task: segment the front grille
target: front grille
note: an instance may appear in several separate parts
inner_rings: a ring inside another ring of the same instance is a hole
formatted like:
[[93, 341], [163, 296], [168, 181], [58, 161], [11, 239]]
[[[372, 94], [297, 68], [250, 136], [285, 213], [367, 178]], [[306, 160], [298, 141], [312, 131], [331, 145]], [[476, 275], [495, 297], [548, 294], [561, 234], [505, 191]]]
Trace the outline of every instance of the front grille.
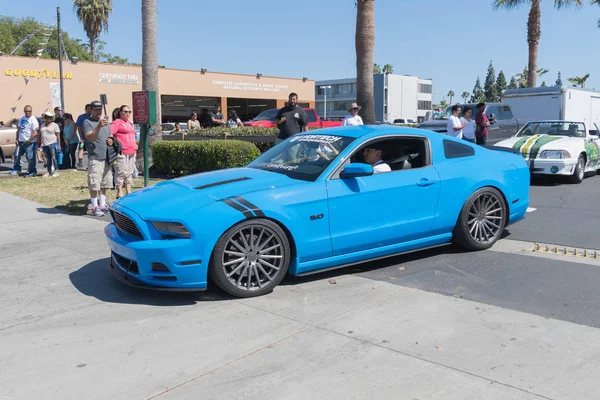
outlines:
[[143, 237], [141, 233], [135, 224], [130, 218], [125, 215], [111, 209], [111, 214], [117, 228], [126, 233], [139, 238], [142, 239]]
[[116, 263], [118, 263], [121, 267], [125, 269], [129, 272], [136, 275], [139, 274], [138, 264], [134, 261], [125, 258], [121, 256], [114, 252], [112, 252], [112, 256]]

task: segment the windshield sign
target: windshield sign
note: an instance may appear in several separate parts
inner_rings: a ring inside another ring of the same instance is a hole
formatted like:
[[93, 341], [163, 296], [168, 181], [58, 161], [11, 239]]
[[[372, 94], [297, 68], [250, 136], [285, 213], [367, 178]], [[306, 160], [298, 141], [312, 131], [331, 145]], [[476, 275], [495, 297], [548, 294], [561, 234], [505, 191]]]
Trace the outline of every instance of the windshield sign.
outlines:
[[540, 135], [544, 134], [556, 136], [577, 137], [585, 137], [585, 127], [584, 123], [574, 122], [564, 122], [532, 122], [528, 123], [521, 129], [517, 135], [518, 137], [527, 136]]
[[308, 181], [315, 181], [323, 172], [355, 138], [333, 135], [309, 134], [296, 134], [291, 138], [273, 147], [248, 165], [248, 167], [280, 173], [289, 176], [290, 178]]

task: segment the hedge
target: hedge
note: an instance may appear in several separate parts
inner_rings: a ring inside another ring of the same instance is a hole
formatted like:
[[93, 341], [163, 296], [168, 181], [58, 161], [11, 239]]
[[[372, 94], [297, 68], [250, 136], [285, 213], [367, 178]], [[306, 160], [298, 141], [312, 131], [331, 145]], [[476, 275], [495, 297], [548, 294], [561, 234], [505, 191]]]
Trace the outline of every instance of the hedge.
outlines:
[[205, 136], [225, 136], [226, 134], [232, 136], [275, 136], [279, 133], [277, 128], [251, 127], [239, 127], [235, 128], [219, 127], [212, 127], [214, 128], [200, 129], [194, 129], [186, 131], [186, 135]]
[[154, 165], [164, 173], [177, 175], [185, 175], [215, 170], [245, 166], [260, 155], [260, 151], [253, 143], [236, 140], [206, 140], [202, 141], [160, 141], [153, 145], [152, 152]]

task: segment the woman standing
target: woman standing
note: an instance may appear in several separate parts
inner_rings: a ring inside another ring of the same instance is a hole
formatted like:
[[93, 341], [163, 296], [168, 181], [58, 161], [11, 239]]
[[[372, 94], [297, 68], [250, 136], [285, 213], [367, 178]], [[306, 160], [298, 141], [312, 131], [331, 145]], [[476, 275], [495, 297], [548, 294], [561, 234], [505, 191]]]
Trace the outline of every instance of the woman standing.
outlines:
[[472, 109], [466, 107], [464, 111], [464, 116], [459, 119], [462, 124], [468, 123], [463, 129], [463, 139], [474, 144], [475, 140], [475, 121], [472, 117]]
[[188, 128], [188, 130], [195, 129], [201, 129], [200, 122], [198, 119], [197, 113], [196, 112], [192, 112], [187, 124]]
[[237, 114], [235, 110], [230, 110], [228, 119], [226, 122], [226, 126], [229, 128], [233, 128], [242, 127], [243, 125]]
[[129, 106], [124, 105], [119, 108], [119, 118], [112, 123], [110, 129], [114, 138], [121, 142], [122, 146], [122, 154], [117, 156], [117, 162], [115, 166], [116, 177], [117, 199], [123, 196], [122, 191], [124, 185], [126, 194], [131, 193], [132, 177], [134, 168], [135, 158], [137, 147], [135, 137], [136, 131], [133, 125], [129, 120], [131, 113]]
[[67, 163], [71, 168], [76, 169], [77, 151], [79, 144], [79, 137], [77, 133], [77, 128], [75, 122], [73, 121], [73, 117], [71, 113], [66, 113], [63, 115], [64, 123], [64, 133], [63, 133], [65, 145], [65, 152], [69, 160]]
[[43, 114], [44, 122], [40, 130], [41, 142], [41, 146], [46, 158], [47, 173], [42, 176], [46, 178], [50, 176], [54, 177], [58, 176], [57, 150], [60, 151], [60, 127], [53, 121], [54, 115], [48, 111]]
[[349, 110], [350, 114], [345, 117], [343, 121], [342, 126], [350, 126], [363, 125], [363, 123], [362, 119], [358, 114], [359, 110], [362, 108], [355, 103], [352, 103], [351, 107]]

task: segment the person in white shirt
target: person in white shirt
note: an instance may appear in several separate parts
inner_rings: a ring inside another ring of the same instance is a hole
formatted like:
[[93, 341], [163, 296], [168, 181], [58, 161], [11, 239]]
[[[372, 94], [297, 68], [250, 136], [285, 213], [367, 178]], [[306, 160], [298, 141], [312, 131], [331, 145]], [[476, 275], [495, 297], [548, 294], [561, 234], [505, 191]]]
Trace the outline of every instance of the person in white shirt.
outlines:
[[361, 107], [356, 104], [358, 103], [352, 103], [351, 107], [349, 110], [350, 114], [345, 117], [341, 126], [354, 126], [363, 125], [363, 123], [362, 119], [358, 114], [359, 110], [360, 112]]
[[460, 118], [461, 125], [466, 123], [465, 129], [463, 127], [462, 136], [463, 134], [463, 139], [474, 144], [475, 140], [475, 125], [476, 125], [475, 121], [472, 117], [473, 113], [471, 109], [467, 107], [464, 112], [464, 116]]
[[467, 123], [461, 123], [459, 116], [461, 112], [461, 107], [455, 104], [452, 108], [452, 115], [449, 117], [447, 127], [447, 133], [448, 135], [456, 138], [461, 139], [463, 135], [463, 130], [467, 125]]
[[382, 150], [375, 145], [368, 147], [363, 150], [363, 155], [365, 162], [373, 166], [374, 173], [391, 172], [390, 166], [382, 160]]
[[33, 177], [37, 175], [35, 149], [37, 146], [37, 138], [39, 134], [39, 123], [32, 113], [32, 108], [29, 104], [24, 107], [25, 115], [20, 118], [18, 122], [16, 136], [16, 143], [18, 147], [18, 152], [15, 154], [13, 170], [9, 173], [12, 175], [18, 175], [21, 171], [21, 157], [25, 153], [28, 161], [28, 171], [27, 176]]

